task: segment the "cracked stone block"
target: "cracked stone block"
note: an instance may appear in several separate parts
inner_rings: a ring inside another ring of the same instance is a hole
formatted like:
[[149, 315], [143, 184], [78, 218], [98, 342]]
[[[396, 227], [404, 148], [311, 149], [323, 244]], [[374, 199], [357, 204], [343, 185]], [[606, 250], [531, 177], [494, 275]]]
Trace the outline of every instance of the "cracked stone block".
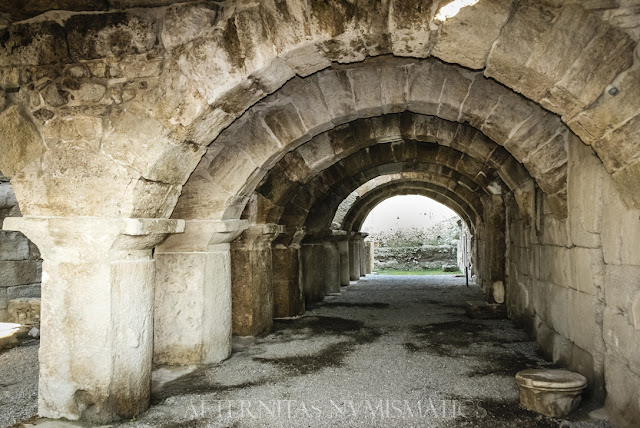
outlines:
[[571, 413], [579, 404], [581, 400], [581, 394], [587, 385], [587, 379], [580, 374], [565, 370], [555, 369], [529, 369], [521, 371], [516, 374], [516, 379], [520, 392], [520, 402], [525, 408], [550, 417], [564, 417]]

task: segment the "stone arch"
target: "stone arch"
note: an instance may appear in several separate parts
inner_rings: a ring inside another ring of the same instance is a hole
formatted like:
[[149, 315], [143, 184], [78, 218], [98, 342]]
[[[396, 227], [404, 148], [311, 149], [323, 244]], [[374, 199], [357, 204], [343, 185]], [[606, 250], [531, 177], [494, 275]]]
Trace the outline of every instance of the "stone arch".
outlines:
[[[354, 200], [343, 215], [342, 221], [330, 231], [329, 226], [335, 215], [321, 216], [323, 222], [318, 225], [306, 219], [302, 228], [302, 221], [285, 223], [288, 230], [299, 230], [305, 233], [301, 254], [304, 289], [309, 293], [311, 301], [321, 299], [322, 295], [316, 293], [323, 288], [318, 275], [316, 258], [326, 257], [330, 266], [335, 260], [334, 245], [342, 246], [339, 265], [341, 270], [340, 282], [344, 285], [348, 285], [347, 272], [342, 270], [348, 268], [348, 276], [352, 281], [367, 272], [365, 260], [369, 257], [364, 249], [360, 229], [369, 212], [382, 201], [395, 195], [416, 194], [430, 197], [454, 210], [469, 227], [471, 234], [470, 254], [473, 261], [473, 270], [477, 284], [489, 292], [487, 285], [503, 278], [506, 265], [505, 254], [505, 210], [503, 195], [486, 192], [479, 195], [475, 192], [467, 193], [461, 192], [455, 180], [448, 176], [419, 171], [413, 171], [379, 176], [390, 178], [386, 180], [371, 179], [359, 188], [365, 187], [364, 193]], [[278, 291], [279, 295], [291, 295], [291, 289], [296, 289], [296, 283], [284, 282], [279, 284]], [[309, 211], [314, 213], [326, 204], [325, 199], [314, 203]], [[338, 279], [326, 277], [327, 284], [335, 284]], [[355, 188], [351, 187], [345, 190], [345, 194], [349, 194]], [[281, 247], [282, 252], [296, 249]], [[330, 207], [329, 212], [335, 214], [336, 210]], [[348, 250], [343, 246], [348, 239]], [[328, 292], [332, 292], [333, 288], [329, 287]]]
[[373, 209], [385, 200], [395, 196], [404, 195], [418, 195], [428, 197], [446, 206], [456, 212], [467, 226], [470, 233], [470, 247], [467, 254], [473, 264], [471, 268], [477, 284], [486, 287], [485, 281], [490, 282], [500, 277], [505, 263], [504, 255], [499, 240], [495, 240], [492, 236], [501, 235], [505, 232], [499, 229], [500, 224], [492, 224], [489, 215], [495, 214], [495, 209], [500, 210], [499, 203], [496, 207], [490, 199], [484, 201], [486, 214], [482, 216], [475, 216], [473, 210], [469, 211], [468, 204], [455, 193], [434, 184], [413, 179], [405, 180], [391, 180], [377, 186], [373, 185], [363, 190], [362, 194], [350, 204], [342, 216], [340, 223], [336, 226], [350, 234], [359, 234], [363, 224]]
[[[354, 204], [372, 191], [382, 187], [396, 183], [403, 183], [410, 182], [421, 183], [420, 178], [422, 178], [420, 173], [412, 172], [405, 172], [403, 173], [395, 173], [384, 175], [371, 179], [360, 186], [352, 192], [340, 204], [331, 222], [331, 229], [336, 230], [341, 230], [346, 216]], [[476, 225], [471, 216], [472, 211], [463, 211], [459, 205], [456, 210], [446, 203], [455, 204], [452, 198], [445, 203], [438, 199], [444, 199], [444, 196], [437, 196], [435, 193], [431, 196], [425, 196], [435, 200], [456, 212], [465, 222], [470, 231], [475, 230]]]
[[[47, 256], [53, 284], [93, 302], [98, 300], [84, 294], [89, 280], [103, 291], [127, 277], [137, 279], [126, 296], [110, 295], [118, 301], [104, 309], [105, 318], [94, 328], [110, 340], [121, 336], [109, 322], [116, 317], [125, 329], [143, 325], [133, 314], [108, 312], [130, 307], [149, 308], [149, 292], [130, 296], [152, 277], [151, 249], [167, 235], [180, 230], [180, 222], [106, 221], [104, 217], [169, 217], [188, 177], [213, 139], [243, 112], [297, 74], [303, 77], [336, 63], [345, 63], [383, 54], [435, 58], [468, 67], [443, 79], [434, 78], [439, 69], [455, 67], [429, 60], [412, 67], [414, 80], [431, 77], [432, 85], [419, 83], [413, 87], [428, 91], [420, 108], [435, 108], [437, 115], [460, 115], [459, 104], [476, 100], [479, 113], [466, 119], [496, 141], [511, 140], [517, 145], [539, 140], [524, 128], [547, 117], [545, 112], [505, 87], [558, 114], [583, 141], [593, 146], [630, 207], [640, 207], [640, 148], [628, 142], [637, 138], [640, 77], [637, 66], [632, 67], [635, 41], [600, 16], [577, 3], [524, 1], [482, 1], [445, 21], [434, 21], [439, 4], [427, 9], [417, 9], [417, 3], [394, 0], [387, 2], [270, 2], [182, 5], [166, 8], [97, 14], [74, 14], [56, 21], [46, 16], [3, 30], [0, 60], [2, 86], [0, 119], [1, 151], [8, 154], [0, 168], [11, 176], [24, 215], [51, 217], [42, 223], [12, 222], [45, 241], [46, 230], [57, 237]], [[63, 383], [74, 376], [62, 372], [60, 384], [50, 383], [52, 391], [69, 391], [58, 396], [41, 397], [43, 416], [78, 418], [89, 406], [104, 420], [135, 415], [148, 402], [147, 372], [116, 365], [90, 372], [106, 388], [96, 388], [97, 382]], [[215, 143], [209, 147], [205, 163], [217, 159], [220, 163], [199, 177], [217, 185], [237, 176], [249, 184], [239, 195], [222, 186], [210, 186], [205, 195], [229, 193], [228, 197], [210, 203], [221, 219], [238, 218], [252, 187], [266, 170], [233, 171], [267, 155], [261, 165], [268, 165], [291, 148], [279, 147], [262, 155], [257, 149], [248, 156]], [[328, 85], [344, 91], [333, 100], [350, 96], [364, 116], [381, 106], [367, 103], [366, 94], [377, 94], [364, 84], [380, 81], [384, 71], [370, 69], [371, 59], [357, 67], [336, 66], [330, 70], [343, 85]], [[138, 255], [138, 267], [128, 259], [119, 264], [124, 275], [113, 275], [104, 259], [85, 261], [82, 271], [105, 273], [71, 280], [59, 266], [69, 266], [68, 254], [106, 254], [109, 241]], [[564, 131], [550, 136], [543, 148], [525, 153], [537, 157], [531, 167], [533, 177], [562, 175], [562, 155], [556, 170], [533, 171], [533, 165], [548, 167], [561, 148]], [[93, 251], [86, 251], [87, 242], [65, 240], [66, 251], [55, 251], [61, 240], [86, 223]], [[392, 109], [415, 101], [389, 86], [384, 105]], [[557, 212], [563, 213], [563, 192], [540, 185]], [[122, 46], [107, 43], [115, 28], [130, 43]], [[116, 400], [103, 396], [105, 391], [131, 390], [131, 395]], [[72, 394], [81, 389], [96, 403], [77, 403]], [[118, 359], [118, 363], [149, 360], [149, 353]], [[149, 351], [148, 332], [133, 331], [143, 339], [139, 350]], [[98, 220], [56, 220], [59, 216], [96, 216]], [[81, 320], [83, 307], [60, 315]], [[95, 360], [74, 354], [90, 370]], [[114, 360], [115, 350], [105, 351], [105, 360]], [[313, 133], [332, 123], [320, 121]], [[25, 129], [25, 141], [14, 129]]]
[[372, 209], [383, 201], [393, 196], [414, 194], [427, 197], [441, 203], [455, 212], [468, 225], [474, 230], [480, 220], [474, 207], [453, 192], [441, 186], [414, 178], [407, 178], [390, 181], [366, 192], [351, 205], [340, 224], [339, 229], [349, 232], [359, 232], [362, 224]]
[[[399, 161], [435, 162], [452, 169], [459, 169], [462, 174], [486, 187], [494, 184], [496, 188], [505, 187], [515, 192], [522, 191], [533, 182], [526, 170], [505, 150], [468, 125], [458, 124], [430, 116], [425, 116], [409, 113], [356, 120], [317, 136], [286, 155], [268, 172], [257, 187], [256, 192], [264, 198], [268, 207], [283, 207], [294, 194], [312, 181], [324, 182], [323, 173], [345, 177], [361, 172], [362, 166]], [[275, 217], [268, 220], [276, 223], [279, 219]]]
[[[247, 80], [245, 87], [255, 88], [256, 98], [278, 84], [265, 78], [264, 70], [278, 70], [281, 82], [295, 73], [302, 76], [308, 75], [334, 62], [347, 63], [386, 53], [407, 57], [424, 57], [430, 55], [477, 70], [485, 69], [485, 74], [561, 115], [578, 130], [586, 120], [580, 116], [602, 93], [616, 75], [625, 71], [632, 63], [634, 43], [626, 34], [602, 21], [599, 16], [575, 4], [561, 5], [541, 5], [530, 2], [481, 2], [463, 9], [455, 16], [445, 21], [435, 19], [440, 4], [422, 11], [415, 5], [393, 1], [381, 4], [337, 2], [329, 5], [312, 3], [300, 8], [292, 1], [279, 10], [268, 3], [253, 9], [247, 8], [228, 18], [227, 24], [238, 30], [237, 46], [243, 54]], [[234, 56], [214, 41], [197, 39], [185, 42], [200, 48], [200, 52], [211, 50], [221, 55], [192, 55], [181, 62], [184, 73], [203, 82], [200, 93], [211, 94], [210, 75], [197, 79], [212, 69], [226, 82], [240, 77], [236, 75], [223, 76], [227, 70], [216, 64]], [[569, 30], [575, 30], [576, 35], [559, 44], [555, 42], [557, 34], [565, 34]], [[281, 20], [295, 15], [302, 27]], [[275, 63], [265, 60], [274, 52], [281, 61]], [[257, 33], [267, 37], [263, 43], [254, 43]], [[312, 43], [306, 43], [301, 34], [311, 34]], [[575, 75], [589, 76], [589, 79], [576, 79]], [[592, 30], [583, 31], [587, 24]], [[258, 24], [255, 29], [247, 23]], [[587, 121], [595, 116], [587, 114]], [[616, 103], [609, 102], [608, 109]]]
[[[438, 128], [445, 136], [430, 135], [429, 123], [411, 121], [379, 125], [372, 131], [360, 129], [352, 135], [345, 135], [343, 142], [333, 142], [334, 146], [341, 144], [354, 151], [361, 140], [414, 138], [424, 131], [429, 137], [443, 140], [456, 138], [455, 122], [467, 122], [483, 133], [477, 138], [493, 140], [526, 167], [555, 206], [560, 216], [566, 214], [566, 140], [570, 132], [557, 116], [549, 113], [527, 100], [479, 74], [433, 60], [416, 61], [385, 58], [380, 60], [325, 70], [305, 79], [294, 79], [273, 95], [260, 102], [222, 133], [208, 151], [185, 187], [173, 216], [188, 218], [201, 215], [211, 218], [233, 218], [239, 215], [248, 197], [267, 171], [275, 165], [284, 152], [293, 150], [328, 128], [340, 133], [340, 125], [368, 116], [377, 116], [384, 113], [409, 111], [448, 120], [449, 124]], [[449, 84], [458, 91], [446, 90]], [[465, 128], [468, 133], [473, 134], [473, 129]], [[305, 158], [298, 160], [304, 167]], [[217, 195], [204, 197], [203, 193]]]
[[[622, 190], [628, 205], [638, 206], [637, 186], [638, 150], [624, 142], [637, 131], [636, 107], [639, 73], [632, 67], [635, 40], [597, 14], [578, 4], [482, 1], [443, 21], [435, 19], [439, 3], [425, 11], [403, 2], [321, 3], [291, 0], [284, 2], [263, 2], [253, 5], [207, 5], [189, 3], [155, 9], [121, 11], [95, 16], [73, 15], [59, 23], [45, 17], [4, 30], [9, 43], [4, 61], [6, 87], [17, 87], [25, 82], [24, 97], [15, 101], [26, 105], [25, 124], [40, 130], [27, 154], [20, 154], [6, 162], [14, 167], [16, 188], [27, 215], [168, 216], [188, 176], [208, 144], [243, 111], [296, 75], [307, 76], [334, 63], [348, 63], [383, 54], [421, 58], [430, 56], [479, 71], [560, 115], [587, 144], [592, 144]], [[77, 197], [77, 189], [99, 184], [99, 179], [108, 179], [115, 189], [100, 200]], [[131, 48], [114, 50], [106, 37], [117, 27], [131, 38]], [[31, 89], [35, 77], [18, 78], [25, 69], [40, 66], [48, 85]], [[74, 96], [74, 102], [59, 106], [57, 98], [43, 106], [34, 100], [55, 92]], [[117, 54], [126, 59], [122, 65], [108, 66], [106, 59]], [[35, 40], [21, 35], [48, 32], [47, 38]], [[135, 138], [125, 132], [133, 124], [142, 131]], [[100, 97], [91, 98], [90, 83], [100, 88]], [[93, 108], [97, 120], [76, 113]], [[98, 41], [89, 46], [80, 42], [90, 34]], [[41, 176], [52, 176], [48, 183], [36, 183]], [[104, 102], [113, 100], [113, 109], [103, 109]], [[54, 147], [58, 140], [67, 141], [66, 147]], [[68, 163], [74, 157], [81, 157], [84, 162]], [[143, 145], [132, 144], [138, 139], [146, 141]], [[147, 56], [157, 57], [149, 65]]]
[[[443, 173], [463, 179], [462, 191], [501, 193], [511, 189], [522, 202], [523, 213], [528, 209], [526, 194], [533, 190], [533, 181], [524, 168], [505, 151], [473, 129], [429, 116], [413, 115], [405, 113], [356, 121], [324, 134], [304, 144], [286, 156], [271, 169], [257, 188], [258, 210], [252, 210], [251, 221], [278, 223], [290, 210], [293, 215], [305, 215], [317, 201], [322, 200], [317, 206], [327, 215], [324, 222], [329, 223], [340, 202], [364, 180], [372, 178], [381, 171], [385, 173], [392, 172], [389, 168], [405, 171], [424, 167], [417, 164], [433, 164], [438, 166], [432, 172]], [[357, 139], [357, 131], [362, 128], [376, 135], [376, 139]], [[429, 143], [399, 140], [403, 135], [420, 139]], [[428, 130], [423, 133], [412, 131], [416, 121], [421, 128]], [[385, 164], [386, 170], [371, 168]], [[313, 169], [302, 161], [305, 157]], [[296, 221], [284, 221], [291, 226]], [[349, 150], [341, 150], [334, 147], [345, 147]], [[323, 199], [328, 192], [331, 198]], [[355, 179], [359, 184], [353, 185]], [[396, 142], [384, 143], [389, 140]]]
[[[474, 219], [483, 214], [482, 200], [489, 192], [467, 178], [446, 167], [434, 164], [416, 162], [418, 163], [393, 163], [365, 169], [357, 176], [339, 182], [324, 194], [314, 197], [307, 198], [303, 197], [294, 198], [285, 208], [279, 222], [287, 227], [304, 227], [310, 233], [318, 233], [329, 229], [339, 205], [348, 195], [365, 182], [372, 178], [391, 173], [406, 173], [409, 177], [412, 172], [417, 181], [419, 176], [421, 181], [435, 185], [458, 203], [463, 205], [472, 212]], [[303, 191], [299, 195], [307, 195], [307, 192]]]

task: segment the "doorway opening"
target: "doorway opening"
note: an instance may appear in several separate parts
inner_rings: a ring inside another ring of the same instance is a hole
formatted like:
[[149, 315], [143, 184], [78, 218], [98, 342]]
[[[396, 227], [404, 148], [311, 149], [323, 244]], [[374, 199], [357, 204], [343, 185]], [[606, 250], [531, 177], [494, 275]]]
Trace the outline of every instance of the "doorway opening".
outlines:
[[374, 272], [385, 275], [437, 275], [441, 274], [462, 275], [470, 264], [470, 233], [463, 220], [453, 210], [430, 198], [418, 195], [402, 195], [389, 198], [379, 204], [370, 212], [362, 226], [362, 232], [369, 234], [367, 238], [374, 245]]

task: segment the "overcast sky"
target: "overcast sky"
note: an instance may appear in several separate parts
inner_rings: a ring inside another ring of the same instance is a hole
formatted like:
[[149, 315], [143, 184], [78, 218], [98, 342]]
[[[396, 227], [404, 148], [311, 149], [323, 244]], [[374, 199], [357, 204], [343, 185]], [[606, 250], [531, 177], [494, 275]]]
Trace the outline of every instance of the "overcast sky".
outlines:
[[458, 217], [455, 212], [443, 205], [429, 198], [415, 195], [404, 195], [390, 198], [377, 205], [371, 212], [364, 223], [362, 230], [366, 232], [370, 232], [393, 229], [395, 230], [403, 228], [409, 229], [414, 228], [426, 228], [447, 218]]

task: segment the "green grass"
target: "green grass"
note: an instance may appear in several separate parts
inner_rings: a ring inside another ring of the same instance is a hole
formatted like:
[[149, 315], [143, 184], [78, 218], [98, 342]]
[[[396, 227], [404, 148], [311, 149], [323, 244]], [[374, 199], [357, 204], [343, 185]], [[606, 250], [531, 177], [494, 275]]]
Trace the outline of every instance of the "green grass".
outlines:
[[380, 275], [452, 275], [461, 274], [461, 271], [459, 270], [452, 272], [445, 272], [441, 269], [431, 269], [427, 270], [417, 270], [413, 271], [399, 270], [379, 270], [376, 272]]

